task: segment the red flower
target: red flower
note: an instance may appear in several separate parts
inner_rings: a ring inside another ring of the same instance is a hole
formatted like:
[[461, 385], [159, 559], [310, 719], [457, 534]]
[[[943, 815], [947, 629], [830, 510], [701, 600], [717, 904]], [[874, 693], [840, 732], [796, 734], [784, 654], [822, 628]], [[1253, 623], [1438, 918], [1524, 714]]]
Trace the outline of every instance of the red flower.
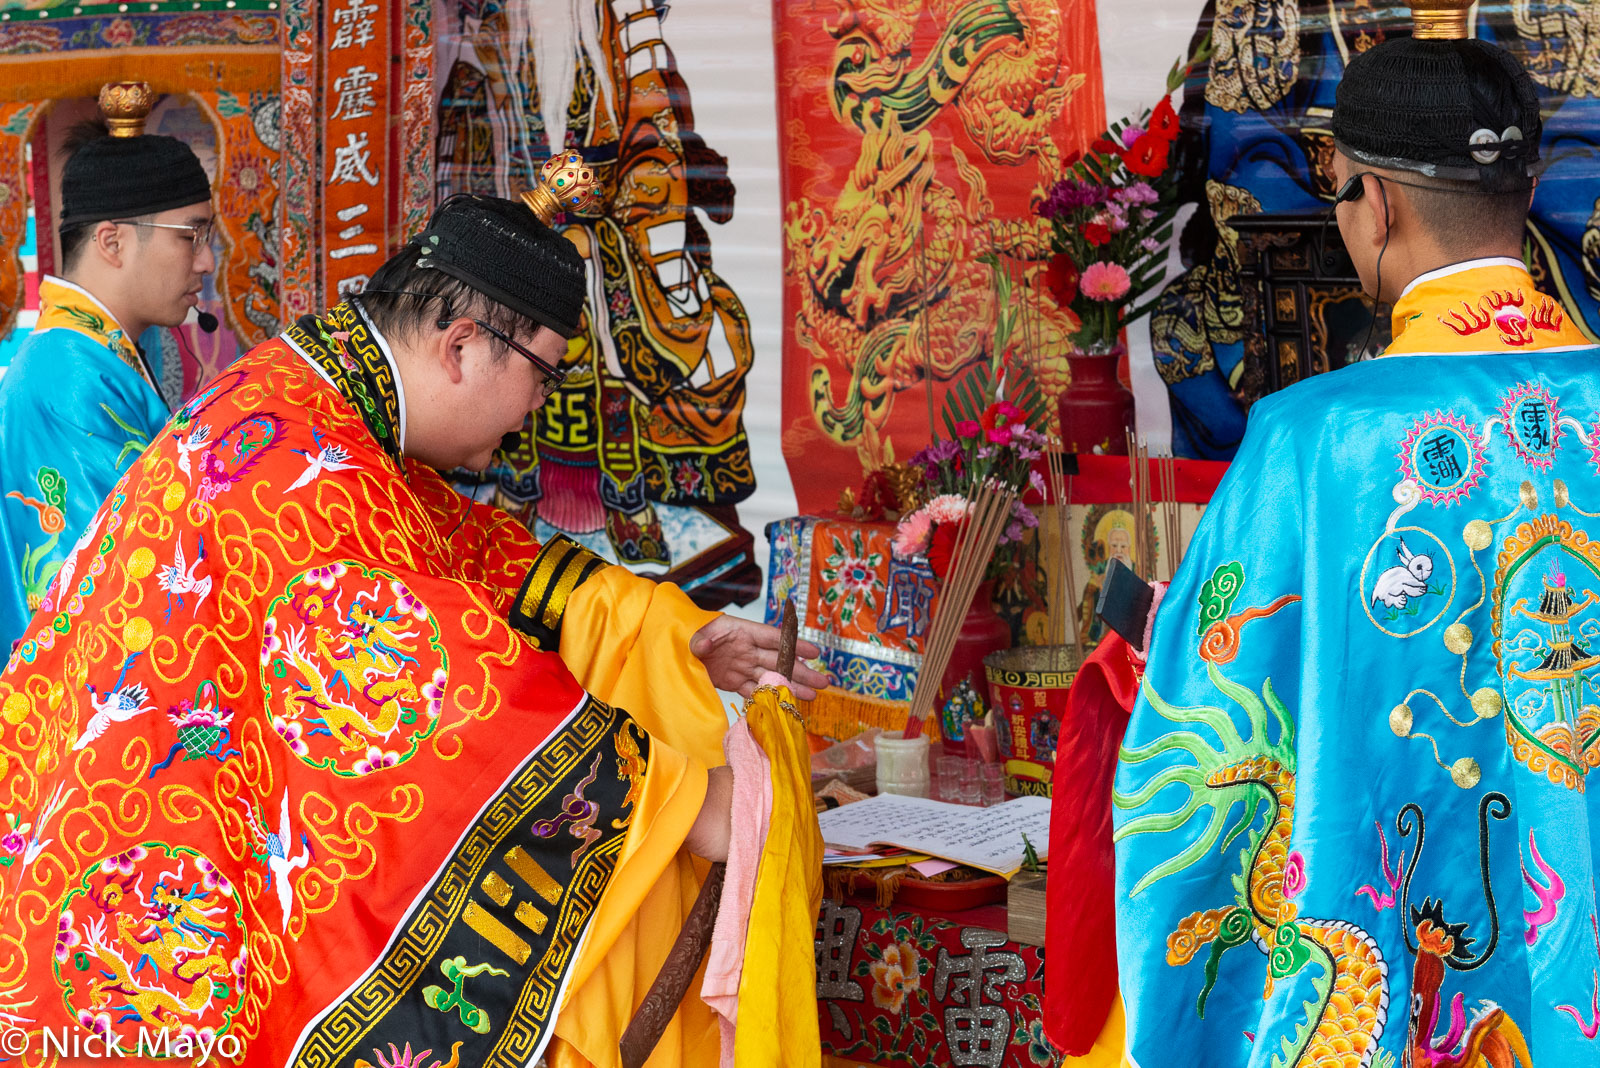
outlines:
[[1176, 139], [1179, 132], [1179, 118], [1169, 98], [1163, 98], [1155, 107], [1150, 118], [1148, 130], [1151, 135], [1169, 143]]
[[1120, 150], [1120, 146], [1108, 138], [1104, 137], [1100, 137], [1091, 143], [1091, 151], [1104, 155], [1110, 155], [1117, 154]]
[[1170, 146], [1170, 142], [1148, 132], [1138, 137], [1121, 155], [1123, 162], [1131, 172], [1142, 177], [1151, 178], [1159, 177], [1167, 168]]
[[1091, 247], [1099, 247], [1109, 243], [1111, 232], [1108, 226], [1102, 223], [1090, 222], [1082, 226], [1080, 232], [1083, 237]]
[[1044, 279], [1046, 286], [1060, 308], [1067, 308], [1078, 294], [1079, 269], [1067, 254], [1057, 254], [1050, 259]]
[[935, 526], [928, 551], [929, 564], [936, 576], [943, 580], [949, 572], [961, 524], [953, 523], [943, 523]]
[[981, 421], [988, 441], [993, 444], [1006, 445], [1011, 444], [1013, 424], [1023, 423], [1024, 414], [1019, 408], [1007, 401], [999, 401], [992, 405], [982, 414]]

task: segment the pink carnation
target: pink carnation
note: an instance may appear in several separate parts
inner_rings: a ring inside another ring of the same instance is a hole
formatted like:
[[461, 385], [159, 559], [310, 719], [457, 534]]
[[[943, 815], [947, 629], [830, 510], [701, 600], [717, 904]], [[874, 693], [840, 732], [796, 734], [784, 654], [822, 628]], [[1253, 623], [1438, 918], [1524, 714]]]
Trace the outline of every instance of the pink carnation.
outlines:
[[904, 558], [908, 558], [920, 555], [926, 551], [931, 541], [933, 523], [925, 507], [902, 518], [897, 527], [893, 540], [893, 548], [896, 554]]
[[978, 422], [970, 420], [965, 420], [957, 423], [955, 429], [958, 436], [964, 439], [976, 438], [983, 428]]
[[1110, 302], [1119, 300], [1127, 294], [1131, 285], [1129, 277], [1125, 269], [1119, 265], [1102, 261], [1094, 263], [1083, 271], [1080, 280], [1080, 291], [1084, 296], [1097, 301]]
[[968, 503], [964, 497], [953, 494], [945, 494], [934, 498], [920, 511], [927, 515], [930, 521], [935, 524], [958, 523], [967, 517]]

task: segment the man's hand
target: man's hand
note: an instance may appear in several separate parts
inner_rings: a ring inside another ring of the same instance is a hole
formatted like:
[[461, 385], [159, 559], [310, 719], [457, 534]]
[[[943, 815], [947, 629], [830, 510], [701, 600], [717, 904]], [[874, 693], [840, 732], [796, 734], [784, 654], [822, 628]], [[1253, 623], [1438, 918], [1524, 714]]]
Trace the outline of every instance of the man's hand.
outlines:
[[[758, 686], [763, 671], [774, 671], [777, 666], [780, 638], [778, 628], [722, 613], [694, 635], [689, 650], [704, 664], [714, 685], [722, 690], [750, 697]], [[790, 688], [796, 699], [810, 700], [816, 697], [816, 691], [829, 685], [829, 677], [804, 665], [801, 661], [819, 656], [821, 651], [814, 643], [802, 641], [797, 644], [798, 658]]]

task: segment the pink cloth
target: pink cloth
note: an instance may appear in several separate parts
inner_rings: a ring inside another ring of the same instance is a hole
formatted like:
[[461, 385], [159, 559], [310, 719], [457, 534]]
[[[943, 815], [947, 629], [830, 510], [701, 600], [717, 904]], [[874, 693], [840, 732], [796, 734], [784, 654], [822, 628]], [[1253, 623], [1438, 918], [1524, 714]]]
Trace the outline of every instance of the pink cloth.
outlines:
[[769, 830], [773, 802], [770, 760], [753, 738], [743, 717], [731, 726], [724, 739], [724, 751], [733, 773], [732, 822], [725, 879], [700, 996], [718, 1016], [721, 1035], [721, 1068], [734, 1068], [734, 1039], [747, 930], [761, 856]]

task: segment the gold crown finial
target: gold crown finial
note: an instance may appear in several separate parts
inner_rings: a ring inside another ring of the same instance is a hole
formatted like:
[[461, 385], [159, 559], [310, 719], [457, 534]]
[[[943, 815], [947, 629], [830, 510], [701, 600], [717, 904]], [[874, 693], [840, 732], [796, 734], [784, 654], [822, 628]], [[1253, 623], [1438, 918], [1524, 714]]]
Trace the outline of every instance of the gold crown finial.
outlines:
[[146, 82], [120, 82], [104, 84], [99, 95], [99, 106], [112, 137], [136, 137], [142, 135], [146, 119], [154, 105], [156, 97]]
[[588, 214], [598, 205], [600, 198], [600, 185], [594, 170], [586, 164], [578, 152], [568, 151], [551, 157], [541, 168], [538, 185], [519, 194], [522, 200], [544, 224], [550, 225], [557, 213]]
[[1463, 40], [1469, 38], [1468, 17], [1473, 0], [1414, 0], [1410, 4], [1414, 24], [1413, 38], [1427, 40]]

